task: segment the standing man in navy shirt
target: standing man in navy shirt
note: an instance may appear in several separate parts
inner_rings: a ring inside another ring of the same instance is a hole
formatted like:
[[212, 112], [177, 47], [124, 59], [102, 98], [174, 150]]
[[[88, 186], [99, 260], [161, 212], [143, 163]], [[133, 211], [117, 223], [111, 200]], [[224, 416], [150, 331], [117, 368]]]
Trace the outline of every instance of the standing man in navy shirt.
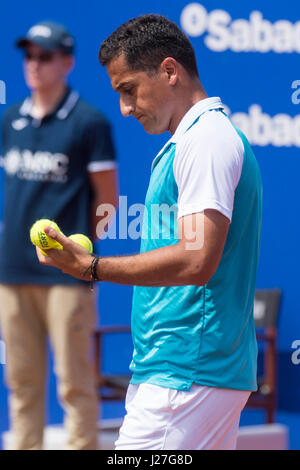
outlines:
[[68, 449], [96, 449], [98, 408], [92, 364], [89, 357], [90, 339], [95, 320], [95, 299], [87, 284], [50, 267], [46, 269], [39, 264], [29, 238], [29, 229], [37, 219], [46, 218], [55, 220], [65, 234], [83, 233], [95, 240], [97, 223], [96, 208], [103, 203], [116, 205], [117, 194], [115, 153], [109, 124], [102, 114], [81, 99], [78, 94], [67, 86], [67, 77], [74, 65], [74, 39], [63, 26], [50, 22], [42, 22], [32, 27], [26, 35], [17, 42], [17, 46], [24, 50], [24, 68], [26, 81], [32, 96], [6, 110], [2, 125], [2, 163], [5, 171], [4, 194], [4, 217], [0, 248], [0, 319], [2, 336], [7, 347], [7, 380], [11, 391], [10, 410], [16, 449], [41, 449], [43, 444], [46, 356], [46, 341], [48, 335], [54, 352], [59, 392], [65, 411], [68, 434]]

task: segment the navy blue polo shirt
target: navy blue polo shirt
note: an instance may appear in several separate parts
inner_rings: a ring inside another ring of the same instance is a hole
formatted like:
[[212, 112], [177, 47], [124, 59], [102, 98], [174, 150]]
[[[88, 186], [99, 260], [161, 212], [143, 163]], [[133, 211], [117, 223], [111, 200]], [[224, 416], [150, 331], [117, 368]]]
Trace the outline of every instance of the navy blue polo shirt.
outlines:
[[3, 116], [2, 129], [2, 164], [5, 176], [4, 187], [3, 228], [0, 239], [0, 282], [17, 284], [21, 283], [48, 284], [73, 284], [79, 282], [55, 268], [42, 266], [38, 262], [34, 248], [30, 241], [29, 234], [30, 227], [37, 219], [46, 218], [54, 220], [65, 234], [83, 233], [91, 237], [91, 203], [93, 195], [88, 173], [115, 168], [115, 155], [110, 125], [102, 114], [80, 98], [76, 92], [68, 89], [60, 104], [52, 113], [39, 120], [31, 116], [32, 103], [30, 98], [9, 108]]

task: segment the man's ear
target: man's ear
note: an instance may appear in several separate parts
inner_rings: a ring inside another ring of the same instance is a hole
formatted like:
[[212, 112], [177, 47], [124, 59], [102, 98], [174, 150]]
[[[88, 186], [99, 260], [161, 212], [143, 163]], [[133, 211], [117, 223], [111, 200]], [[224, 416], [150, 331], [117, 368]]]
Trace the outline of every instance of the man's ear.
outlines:
[[75, 57], [72, 55], [68, 55], [65, 57], [66, 69], [66, 74], [69, 75], [73, 70], [75, 66]]
[[178, 66], [177, 62], [174, 58], [170, 57], [166, 57], [161, 64], [161, 69], [162, 71], [166, 76], [168, 80], [170, 85], [175, 85], [177, 81], [178, 77]]

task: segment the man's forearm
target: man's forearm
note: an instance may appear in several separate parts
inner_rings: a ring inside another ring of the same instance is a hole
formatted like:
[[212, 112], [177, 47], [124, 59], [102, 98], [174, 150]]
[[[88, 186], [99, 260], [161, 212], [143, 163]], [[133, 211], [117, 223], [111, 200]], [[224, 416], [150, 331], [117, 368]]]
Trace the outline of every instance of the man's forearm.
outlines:
[[[119, 284], [132, 285], [155, 286], [205, 285], [216, 271], [220, 261], [224, 247], [229, 224], [229, 220], [222, 215], [220, 223], [220, 217], [209, 214], [206, 219], [204, 234], [200, 238], [196, 236], [192, 237], [189, 230], [182, 230], [183, 225], [180, 220], [179, 227], [180, 240], [175, 244], [132, 256], [99, 258], [97, 268], [97, 277], [101, 280]], [[49, 256], [45, 256], [37, 249], [38, 260], [43, 264], [56, 267], [68, 274], [81, 279], [90, 279], [91, 271], [94, 276], [95, 263], [92, 256], [82, 247], [51, 227], [45, 227], [45, 233], [62, 245], [63, 250], [49, 250]], [[227, 223], [224, 228], [224, 219]]]
[[100, 258], [97, 268], [97, 272], [98, 276], [101, 280], [119, 284], [133, 285], [154, 286], [197, 285], [201, 285], [205, 284], [204, 273], [201, 272], [201, 267], [193, 262], [191, 256], [187, 256], [187, 253], [179, 243], [176, 245], [168, 246], [144, 253], [132, 256]]

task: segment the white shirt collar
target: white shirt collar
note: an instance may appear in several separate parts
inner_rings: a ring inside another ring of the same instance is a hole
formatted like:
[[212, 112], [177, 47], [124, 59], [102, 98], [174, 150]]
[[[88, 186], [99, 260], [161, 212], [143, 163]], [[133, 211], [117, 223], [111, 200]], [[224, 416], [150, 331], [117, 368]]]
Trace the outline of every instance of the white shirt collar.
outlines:
[[32, 101], [30, 97], [29, 97], [25, 99], [21, 106], [19, 110], [19, 112], [22, 116], [26, 116], [30, 115], [30, 114], [32, 107]]
[[184, 116], [180, 122], [174, 134], [168, 142], [177, 143], [180, 138], [189, 128], [200, 115], [207, 111], [215, 109], [224, 108], [220, 98], [218, 97], [210, 97], [212, 98], [207, 98], [200, 101], [193, 105], [189, 110]]
[[[56, 117], [61, 120], [65, 119], [69, 114], [76, 104], [79, 98], [79, 94], [75, 91], [71, 91], [68, 95], [68, 96], [61, 108], [56, 112]], [[34, 112], [33, 105], [31, 97], [27, 97], [21, 106], [19, 110], [19, 113], [23, 116], [30, 116], [34, 118]]]
[[214, 109], [224, 109], [224, 106], [221, 101], [220, 97], [210, 97], [202, 100], [193, 105], [183, 117], [178, 126], [174, 134], [166, 143], [156, 156], [152, 162], [151, 170], [153, 167], [154, 163], [157, 159], [165, 150], [169, 145], [173, 143], [177, 143], [180, 138], [189, 128], [200, 115], [207, 111]]

